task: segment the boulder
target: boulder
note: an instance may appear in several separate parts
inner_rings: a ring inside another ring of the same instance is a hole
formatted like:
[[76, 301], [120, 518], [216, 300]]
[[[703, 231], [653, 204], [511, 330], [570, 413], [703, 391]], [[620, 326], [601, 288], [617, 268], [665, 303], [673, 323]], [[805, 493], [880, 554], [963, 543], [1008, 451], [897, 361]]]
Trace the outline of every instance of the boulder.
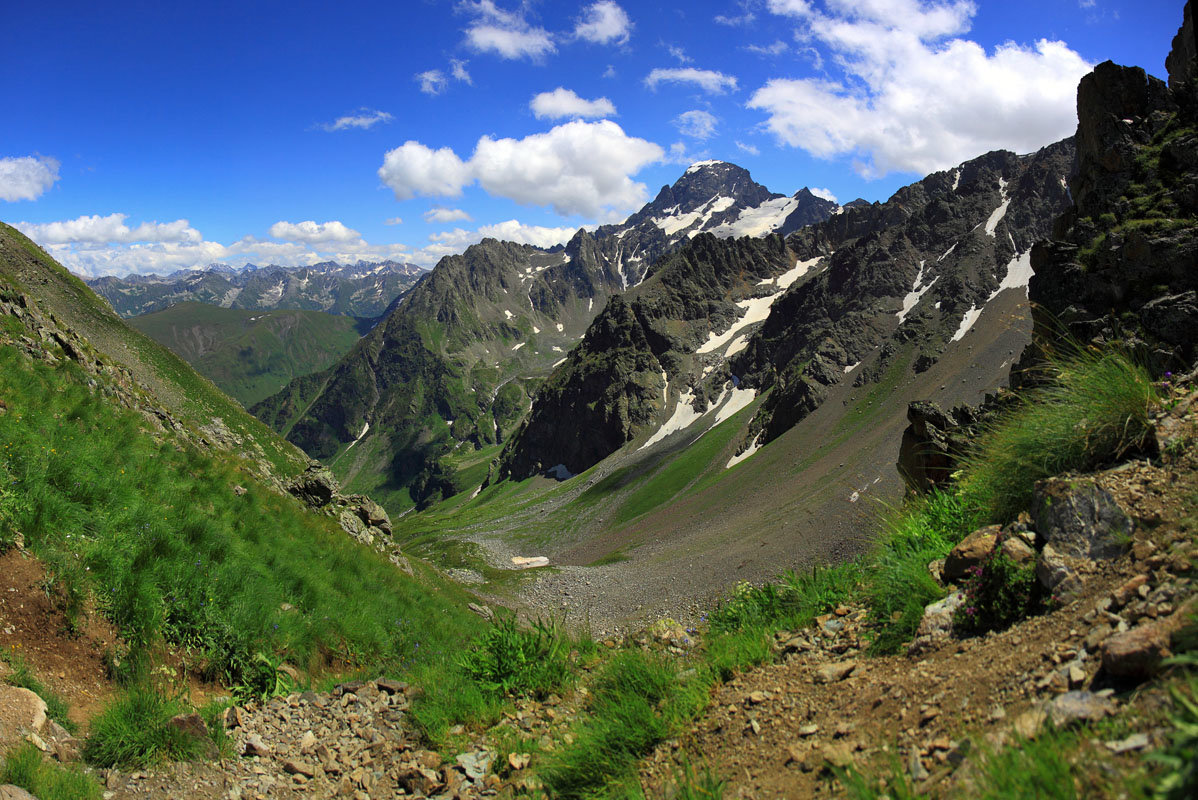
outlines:
[[1040, 585], [1059, 601], [1067, 602], [1080, 596], [1083, 587], [1076, 566], [1076, 561], [1060, 554], [1052, 545], [1045, 545], [1036, 563], [1036, 576]]
[[355, 514], [369, 527], [378, 528], [390, 535], [393, 530], [387, 512], [377, 503], [365, 496], [353, 496], [352, 500]]
[[27, 689], [0, 685], [0, 753], [4, 752], [24, 739], [28, 733], [41, 733], [47, 724], [46, 703], [35, 693]]
[[1050, 478], [1036, 484], [1031, 512], [1038, 535], [1062, 555], [1099, 560], [1115, 559], [1123, 553], [1131, 538], [1133, 523], [1106, 490], [1090, 478]]
[[954, 613], [964, 604], [966, 597], [962, 592], [954, 591], [944, 598], [927, 606], [918, 628], [914, 639], [908, 649], [909, 654], [918, 655], [933, 648], [939, 643], [951, 637], [952, 633]]
[[967, 577], [970, 569], [980, 565], [991, 554], [1002, 526], [990, 525], [979, 529], [970, 534], [952, 550], [946, 558], [942, 573], [943, 579], [948, 582], [958, 582]]
[[373, 537], [369, 530], [359, 517], [350, 510], [346, 509], [341, 512], [338, 518], [338, 521], [343, 530], [356, 540], [364, 544], [373, 544]]
[[329, 503], [338, 492], [339, 486], [332, 472], [317, 462], [313, 462], [306, 468], [305, 472], [295, 478], [287, 487], [288, 491], [311, 507], [321, 507]]
[[1101, 644], [1102, 667], [1111, 675], [1134, 679], [1148, 679], [1159, 671], [1163, 660], [1171, 656], [1169, 627], [1159, 622], [1148, 622], [1126, 631], [1109, 636]]

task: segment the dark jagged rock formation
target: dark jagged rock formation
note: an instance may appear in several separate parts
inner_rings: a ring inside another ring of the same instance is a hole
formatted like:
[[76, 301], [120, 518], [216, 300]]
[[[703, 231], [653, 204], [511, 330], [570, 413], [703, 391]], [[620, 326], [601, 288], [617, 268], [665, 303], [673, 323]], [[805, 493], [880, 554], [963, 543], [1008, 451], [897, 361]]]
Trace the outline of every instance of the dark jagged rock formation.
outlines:
[[[1157, 371], [1189, 367], [1198, 355], [1198, 223], [1198, 94], [1195, 38], [1190, 4], [1167, 61], [1169, 84], [1146, 74], [1143, 69], [1104, 62], [1082, 80], [1078, 89], [1078, 170], [1072, 186], [1074, 205], [1058, 220], [1053, 238], [1034, 248], [1031, 298], [1035, 303], [1035, 340], [1038, 347], [1053, 345], [1066, 332], [1082, 342], [1124, 340], [1144, 355]], [[1035, 349], [1025, 354], [1024, 363], [1037, 361], [1042, 351]]]
[[591, 466], [643, 432], [667, 404], [669, 384], [688, 372], [695, 351], [707, 338], [709, 330], [726, 328], [741, 315], [734, 302], [761, 291], [758, 285], [790, 269], [794, 261], [780, 236], [722, 241], [704, 233], [676, 254], [663, 258], [649, 279], [622, 297], [613, 298], [560, 369], [556, 370], [537, 394], [531, 413], [502, 455], [499, 475], [523, 478], [561, 464], [574, 473]]
[[229, 308], [252, 310], [290, 309], [314, 310], [357, 317], [378, 317], [400, 295], [414, 284], [425, 271], [414, 265], [386, 262], [359, 262], [353, 265], [326, 262], [309, 267], [249, 266], [239, 271], [219, 264], [202, 270], [181, 270], [166, 276], [132, 274], [122, 278], [108, 276], [89, 280], [88, 285], [124, 317], [151, 313], [183, 302], [192, 301]]
[[[1198, 65], [1192, 3], [1186, 3], [1183, 21], [1166, 61], [1168, 84], [1136, 68], [1104, 62], [1081, 80], [1078, 90], [1077, 169], [1070, 181], [1074, 203], [1056, 220], [1052, 237], [1037, 243], [1030, 254], [1034, 272], [1028, 289], [1033, 312], [1033, 340], [1011, 372], [1012, 386], [1036, 384], [1036, 367], [1047, 352], [1071, 340], [1083, 343], [1121, 343], [1140, 355], [1156, 373], [1193, 368], [1198, 351]], [[920, 432], [922, 409], [912, 408], [899, 463], [900, 471], [916, 477], [912, 488], [925, 488], [917, 476], [936, 473], [941, 457], [937, 447], [920, 448], [914, 444], [928, 441]], [[969, 432], [949, 424], [933, 434], [933, 438], [961, 438]], [[971, 415], [976, 418], [991, 413], [993, 404], [986, 404]]]
[[[828, 388], [846, 379], [875, 382], [902, 350], [910, 352], [916, 371], [925, 370], [1001, 289], [1025, 287], [1027, 254], [1034, 242], [1048, 234], [1052, 219], [1068, 202], [1064, 181], [1073, 158], [1072, 142], [1065, 141], [1024, 157], [1004, 152], [991, 153], [902, 189], [884, 204], [857, 203], [770, 246], [773, 258], [753, 267], [757, 253], [738, 249], [740, 243], [699, 237], [677, 254], [661, 260], [649, 280], [628, 294], [629, 307], [611, 307], [612, 318], [589, 332], [584, 343], [539, 392], [528, 420], [505, 450], [498, 474], [522, 477], [563, 464], [573, 473], [588, 467], [663, 420], [672, 398], [653, 374], [661, 371], [678, 394], [694, 395], [694, 411], [703, 411], [731, 383], [760, 392], [771, 390], [752, 425], [749, 440], [770, 441], [822, 404]], [[747, 342], [706, 355], [700, 347], [713, 336], [738, 328], [748, 311], [742, 299], [777, 294], [761, 327], [743, 327]], [[733, 294], [732, 274], [756, 287], [768, 283], [798, 261], [809, 269], [782, 295], [777, 285]], [[608, 331], [622, 329], [624, 319], [641, 326], [642, 333], [620, 339], [620, 358], [605, 359], [602, 350]], [[624, 365], [642, 375], [634, 381], [619, 371]]]
[[844, 379], [846, 367], [866, 361], [877, 348], [881, 357], [862, 368], [857, 381], [877, 380], [898, 352], [909, 352], [917, 372], [933, 364], [950, 340], [1004, 287], [1021, 285], [1015, 274], [1033, 243], [1048, 234], [1051, 219], [1068, 203], [1063, 181], [1073, 156], [1072, 142], [1064, 141], [1023, 157], [999, 151], [962, 164], [958, 170], [938, 173], [900, 190], [886, 203], [854, 208], [794, 235], [787, 241], [800, 257], [827, 256], [828, 268], [813, 280], [795, 288], [775, 305], [769, 318], [731, 366], [747, 385], [771, 392], [751, 426], [762, 444], [774, 439], [821, 404], [830, 386]]

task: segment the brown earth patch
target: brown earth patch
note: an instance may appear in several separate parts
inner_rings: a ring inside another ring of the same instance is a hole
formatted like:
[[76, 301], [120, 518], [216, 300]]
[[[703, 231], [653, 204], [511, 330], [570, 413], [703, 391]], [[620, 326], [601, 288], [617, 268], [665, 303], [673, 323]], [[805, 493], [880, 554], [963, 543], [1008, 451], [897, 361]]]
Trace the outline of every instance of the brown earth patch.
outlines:
[[44, 588], [46, 573], [42, 563], [26, 551], [14, 548], [0, 555], [0, 656], [14, 656], [24, 659], [35, 676], [69, 704], [71, 720], [82, 726], [116, 690], [106, 676], [104, 653], [118, 641], [114, 628], [98, 614], [86, 614], [77, 633], [71, 634], [65, 616], [54, 605]]

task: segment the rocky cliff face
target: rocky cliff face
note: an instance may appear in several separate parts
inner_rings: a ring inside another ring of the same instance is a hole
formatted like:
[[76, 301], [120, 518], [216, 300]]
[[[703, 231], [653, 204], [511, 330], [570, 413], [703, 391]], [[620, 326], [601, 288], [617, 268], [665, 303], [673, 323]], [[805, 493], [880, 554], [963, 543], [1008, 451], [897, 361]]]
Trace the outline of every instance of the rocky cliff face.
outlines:
[[1029, 277], [1029, 251], [1034, 243], [1049, 233], [1052, 219], [1069, 203], [1066, 183], [1075, 150], [1068, 139], [1025, 157], [1006, 152], [991, 153], [901, 189], [884, 204], [856, 208], [791, 236], [788, 242], [801, 258], [820, 257], [825, 267], [817, 278], [793, 289], [774, 306], [769, 318], [731, 365], [731, 372], [759, 391], [772, 390], [751, 425], [760, 445], [777, 437], [819, 406], [829, 386], [851, 378], [857, 385], [877, 381], [901, 351], [909, 353], [916, 373], [934, 364], [948, 345], [964, 336], [987, 304], [1005, 290], [1024, 291]]
[[[725, 418], [763, 392], [769, 392], [752, 423], [745, 447], [777, 437], [823, 403], [828, 388], [847, 379], [859, 384], [877, 382], [901, 354], [907, 354], [917, 373], [934, 363], [949, 343], [964, 336], [987, 304], [1005, 290], [1026, 291], [1031, 245], [1050, 232], [1051, 220], [1069, 203], [1065, 180], [1075, 156], [1071, 140], [1026, 156], [993, 152], [904, 188], [883, 204], [856, 203], [785, 238], [726, 241], [700, 235], [676, 254], [662, 259], [646, 281], [626, 294], [627, 305], [610, 306], [569, 359], [542, 387], [527, 421], [503, 453], [499, 475], [522, 477], [563, 464], [570, 473], [585, 469], [640, 435], [652, 443], [710, 409], [719, 408], [716, 420]], [[619, 356], [605, 357], [604, 347], [617, 347]]]
[[1064, 330], [1081, 342], [1123, 340], [1131, 343], [1159, 371], [1190, 368], [1196, 357], [1198, 306], [1198, 224], [1198, 98], [1195, 35], [1190, 4], [1186, 3], [1185, 18], [1166, 63], [1170, 75], [1167, 85], [1136, 67], [1122, 67], [1106, 61], [1081, 81], [1078, 90], [1078, 172], [1071, 183], [1074, 205], [1058, 220], [1054, 236], [1032, 250], [1035, 275], [1031, 283], [1037, 349], [1026, 354], [1025, 365], [1039, 358], [1040, 349], [1057, 341]]
[[[1029, 285], [1034, 337], [1011, 372], [1012, 386], [1033, 384], [1045, 353], [1065, 343], [1116, 343], [1129, 348], [1158, 373], [1194, 370], [1198, 340], [1198, 219], [1198, 51], [1191, 3], [1185, 4], [1184, 19], [1167, 58], [1168, 84], [1137, 68], [1102, 62], [1078, 84], [1077, 166], [1070, 180], [1072, 203], [1055, 222], [1052, 233], [1034, 246], [1030, 255], [1034, 273]], [[951, 473], [968, 437], [969, 427], [999, 408], [991, 401], [979, 409], [956, 408], [950, 418], [938, 409], [912, 405], [898, 466], [913, 488], [922, 489]]]
[[794, 258], [779, 235], [722, 241], [706, 233], [658, 263], [651, 277], [625, 295], [614, 297], [588, 330], [582, 342], [539, 390], [533, 408], [502, 456], [499, 476], [522, 478], [561, 464], [571, 473], [588, 468], [646, 430], [670, 403], [694, 403], [705, 409], [712, 402], [729, 398], [695, 394], [687, 385], [709, 372], [718, 354], [702, 351], [712, 329], [726, 329], [742, 317], [744, 305], [768, 299], [778, 277], [796, 269]]

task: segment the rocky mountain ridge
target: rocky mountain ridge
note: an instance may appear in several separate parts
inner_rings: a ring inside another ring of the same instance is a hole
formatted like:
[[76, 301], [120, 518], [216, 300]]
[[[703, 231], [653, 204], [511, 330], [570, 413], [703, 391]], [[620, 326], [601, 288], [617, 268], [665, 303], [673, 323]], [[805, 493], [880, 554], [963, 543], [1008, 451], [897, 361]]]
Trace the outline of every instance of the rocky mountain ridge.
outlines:
[[[393, 509], [414, 501], [421, 505], [456, 492], [485, 477], [488, 458], [470, 454], [503, 443], [527, 411], [537, 386], [563, 359], [611, 297], [644, 280], [658, 256], [684, 245], [708, 229], [729, 237], [749, 229], [758, 234], [832, 214], [840, 207], [805, 190], [788, 199], [753, 182], [747, 171], [722, 161], [695, 164], [671, 187], [664, 187], [656, 200], [621, 224], [578, 233], [564, 246], [547, 250], [488, 239], [438, 263], [336, 367], [296, 381], [253, 411], [315, 458], [335, 459], [335, 469], [353, 486], [395, 498]], [[456, 477], [463, 469], [470, 469], [469, 480]]]
[[412, 286], [426, 271], [414, 265], [391, 261], [373, 262], [359, 261], [354, 264], [325, 262], [303, 267], [261, 266], [249, 265], [239, 270], [219, 264], [196, 270], [179, 270], [165, 276], [131, 274], [121, 278], [108, 276], [86, 280], [88, 285], [108, 302], [124, 318], [158, 311], [181, 302], [195, 301], [227, 308], [257, 310], [286, 309], [316, 310], [357, 317], [381, 316], [397, 297]]
[[[1068, 205], [1067, 177], [1073, 157], [1072, 141], [1067, 140], [1025, 157], [1002, 152], [988, 154], [899, 190], [887, 203], [857, 204], [775, 242], [775, 251], [794, 273], [762, 271], [758, 253], [734, 253], [739, 244], [699, 236], [675, 255], [660, 260], [650, 280], [627, 292], [624, 305], [611, 304], [570, 357], [544, 385], [525, 424], [505, 449], [499, 475], [521, 478], [562, 464], [569, 473], [581, 472], [626, 443], [650, 434], [649, 443], [688, 427], [716, 406], [729, 415], [768, 391], [741, 449], [756, 449], [786, 431], [821, 403], [828, 387], [851, 379], [856, 386], [877, 382], [898, 356], [910, 360], [916, 373], [926, 370], [949, 343], [963, 339], [988, 302], [1007, 289], [1026, 291], [1031, 246], [1050, 232], [1053, 218]], [[643, 330], [617, 334], [623, 355], [597, 377], [595, 357], [616, 344], [613, 335], [632, 324]], [[601, 409], [604, 422], [563, 410], [563, 403], [573, 408]], [[729, 284], [754, 279], [734, 297], [726, 294]], [[602, 445], [580, 445], [598, 428]]]

